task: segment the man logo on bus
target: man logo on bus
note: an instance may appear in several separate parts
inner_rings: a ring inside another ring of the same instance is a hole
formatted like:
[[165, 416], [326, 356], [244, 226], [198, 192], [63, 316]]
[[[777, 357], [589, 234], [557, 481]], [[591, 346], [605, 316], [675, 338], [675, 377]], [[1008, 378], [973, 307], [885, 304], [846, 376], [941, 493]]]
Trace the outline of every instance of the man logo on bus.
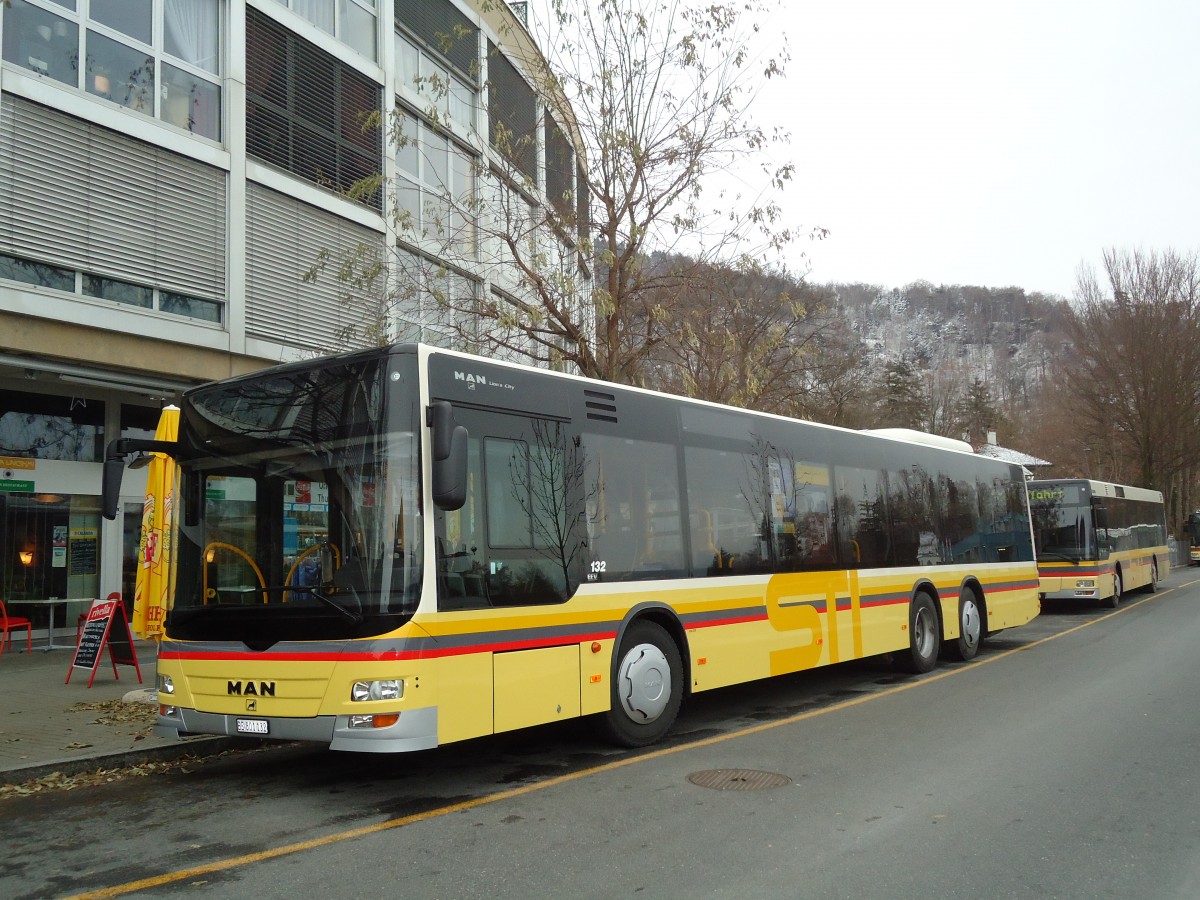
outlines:
[[227, 681], [227, 694], [238, 696], [276, 696], [276, 682], [258, 682], [248, 681], [244, 683], [240, 681]]
[[513, 384], [490, 381], [486, 375], [469, 373], [455, 370], [454, 375], [456, 381], [462, 381], [466, 383], [469, 390], [474, 390], [477, 385], [487, 387], [511, 390], [515, 390]]

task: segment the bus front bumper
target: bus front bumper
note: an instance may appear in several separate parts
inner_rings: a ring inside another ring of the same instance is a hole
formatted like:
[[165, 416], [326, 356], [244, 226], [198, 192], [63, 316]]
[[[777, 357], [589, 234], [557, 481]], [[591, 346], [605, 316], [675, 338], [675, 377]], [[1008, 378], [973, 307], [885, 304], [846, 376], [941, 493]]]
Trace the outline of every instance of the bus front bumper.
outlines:
[[201, 712], [181, 707], [172, 707], [170, 713], [158, 716], [154, 732], [159, 737], [174, 739], [195, 735], [223, 735], [285, 741], [306, 741], [329, 744], [330, 749], [363, 752], [409, 752], [437, 748], [437, 707], [403, 710], [395, 724], [385, 727], [350, 727], [350, 717], [346, 715], [293, 718], [242, 716]]
[[1100, 579], [1092, 577], [1085, 578], [1069, 577], [1041, 577], [1039, 590], [1041, 599], [1060, 600], [1074, 600], [1099, 599], [1104, 596]]

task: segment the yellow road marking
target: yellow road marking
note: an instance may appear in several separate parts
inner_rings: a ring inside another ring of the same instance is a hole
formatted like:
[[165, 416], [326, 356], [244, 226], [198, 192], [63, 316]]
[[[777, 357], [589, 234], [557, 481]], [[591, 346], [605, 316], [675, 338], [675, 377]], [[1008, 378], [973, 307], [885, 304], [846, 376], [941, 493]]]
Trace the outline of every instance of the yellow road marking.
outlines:
[[542, 781], [404, 817], [275, 848], [150, 877], [75, 896], [69, 900], [117, 897], [147, 889], [228, 870], [354, 839], [518, 797], [583, 778], [685, 751], [706, 747], [800, 722], [822, 715], [836, 712], [963, 673], [1058, 639], [1150, 601], [1159, 599], [1178, 589], [1200, 583], [1198, 579], [1156, 593], [1094, 619], [1028, 644], [974, 662], [971, 666], [951, 669], [857, 698], [841, 701], [830, 706], [677, 746], [665, 748]]

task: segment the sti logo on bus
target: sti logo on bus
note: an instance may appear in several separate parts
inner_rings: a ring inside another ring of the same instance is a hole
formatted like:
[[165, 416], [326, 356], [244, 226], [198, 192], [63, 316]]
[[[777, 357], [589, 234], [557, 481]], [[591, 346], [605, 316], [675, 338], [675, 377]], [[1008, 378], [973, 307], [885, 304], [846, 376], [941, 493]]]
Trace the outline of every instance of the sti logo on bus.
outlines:
[[258, 682], [248, 681], [244, 683], [240, 681], [228, 681], [227, 686], [227, 694], [233, 696], [276, 696], [276, 683], [262, 681]]
[[468, 390], [475, 390], [477, 386], [499, 389], [510, 390], [515, 390], [515, 386], [511, 384], [488, 379], [488, 377], [482, 374], [475, 374], [456, 370], [454, 373], [455, 380], [466, 382]]

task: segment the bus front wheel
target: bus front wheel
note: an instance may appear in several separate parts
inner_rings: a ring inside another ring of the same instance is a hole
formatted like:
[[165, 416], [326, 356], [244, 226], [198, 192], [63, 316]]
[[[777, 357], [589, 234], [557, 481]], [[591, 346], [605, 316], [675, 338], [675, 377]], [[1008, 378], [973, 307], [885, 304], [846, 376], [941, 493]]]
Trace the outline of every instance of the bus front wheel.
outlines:
[[1122, 594], [1122, 580], [1120, 570], [1114, 570], [1113, 585], [1113, 592], [1106, 602], [1107, 607], [1111, 609], [1116, 609], [1120, 602]]
[[682, 696], [682, 660], [678, 649], [666, 630], [651, 621], [634, 622], [625, 633], [614, 661], [610, 710], [600, 718], [601, 733], [611, 741], [625, 747], [642, 747], [660, 740], [673, 724], [680, 708]]
[[917, 593], [910, 604], [909, 621], [910, 648], [907, 653], [901, 656], [900, 665], [907, 671], [917, 674], [927, 673], [935, 667], [941, 642], [939, 622], [935, 606], [931, 597], [925, 593]]
[[1157, 562], [1156, 559], [1152, 559], [1151, 574], [1150, 582], [1148, 586], [1148, 593], [1154, 593], [1157, 591], [1157, 584], [1159, 579]]

